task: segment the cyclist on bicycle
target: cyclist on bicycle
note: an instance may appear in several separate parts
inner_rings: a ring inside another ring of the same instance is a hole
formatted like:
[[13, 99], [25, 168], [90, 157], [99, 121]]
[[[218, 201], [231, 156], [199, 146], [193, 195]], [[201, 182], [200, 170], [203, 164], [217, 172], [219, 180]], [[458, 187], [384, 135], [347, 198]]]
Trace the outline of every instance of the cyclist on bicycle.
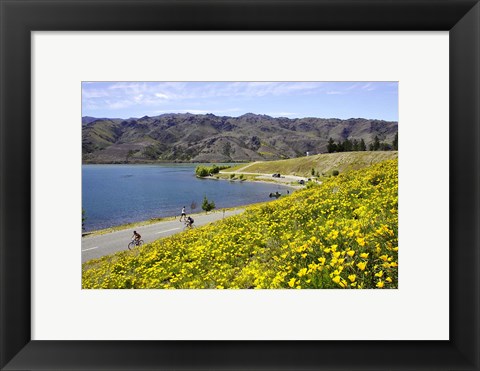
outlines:
[[192, 228], [192, 226], [194, 222], [193, 218], [192, 218], [189, 216], [186, 220], [186, 226], [190, 228]]
[[138, 244], [141, 238], [141, 235], [135, 231], [133, 231], [132, 241], [133, 241], [137, 244]]

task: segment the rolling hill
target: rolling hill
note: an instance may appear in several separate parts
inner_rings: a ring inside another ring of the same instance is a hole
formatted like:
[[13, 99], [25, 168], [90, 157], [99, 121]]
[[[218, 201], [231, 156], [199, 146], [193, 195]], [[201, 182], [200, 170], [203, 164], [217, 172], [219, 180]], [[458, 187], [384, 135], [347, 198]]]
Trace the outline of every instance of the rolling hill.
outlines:
[[354, 152], [328, 153], [292, 159], [273, 161], [260, 161], [247, 164], [242, 164], [235, 167], [224, 170], [224, 173], [242, 173], [242, 172], [263, 174], [280, 173], [283, 175], [292, 175], [306, 177], [310, 177], [312, 169], [320, 175], [325, 174], [330, 174], [333, 170], [337, 170], [341, 173], [353, 170], [359, 170], [384, 161], [398, 159], [398, 151], [366, 151], [364, 152]]
[[368, 146], [377, 135], [381, 142], [391, 143], [398, 129], [398, 122], [353, 118], [347, 120], [314, 118], [291, 119], [287, 118], [274, 118], [266, 115], [246, 114], [238, 117], [216, 116], [212, 114], [200, 115], [187, 114], [165, 114], [153, 117], [145, 116], [140, 118], [116, 119], [84, 117], [82, 121], [82, 158], [84, 163], [121, 163], [176, 162], [245, 162], [294, 158], [305, 155], [305, 153], [316, 154], [326, 152], [327, 142], [330, 137], [337, 141], [363, 139]]

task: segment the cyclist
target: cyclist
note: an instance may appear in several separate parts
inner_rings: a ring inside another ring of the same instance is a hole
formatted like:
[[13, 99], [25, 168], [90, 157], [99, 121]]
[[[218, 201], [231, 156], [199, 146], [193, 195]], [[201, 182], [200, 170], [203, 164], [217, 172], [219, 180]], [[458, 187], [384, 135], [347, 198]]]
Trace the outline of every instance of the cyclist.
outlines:
[[182, 221], [182, 217], [183, 217], [185, 221], [186, 219], [186, 209], [184, 205], [181, 212], [181, 215], [179, 220]]
[[192, 226], [194, 222], [193, 218], [190, 217], [190, 215], [187, 219], [186, 217], [186, 227], [191, 228], [192, 228]]
[[141, 235], [135, 231], [133, 231], [132, 241], [134, 241], [137, 246], [141, 238]]

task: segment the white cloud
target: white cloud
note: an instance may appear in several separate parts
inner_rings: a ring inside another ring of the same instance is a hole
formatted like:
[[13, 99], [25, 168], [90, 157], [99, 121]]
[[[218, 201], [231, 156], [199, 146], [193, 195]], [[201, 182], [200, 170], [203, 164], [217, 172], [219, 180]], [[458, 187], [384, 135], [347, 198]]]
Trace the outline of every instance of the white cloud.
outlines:
[[155, 93], [155, 97], [165, 99], [169, 99], [169, 96], [165, 94], [161, 93]]
[[228, 112], [236, 112], [223, 109], [226, 99], [232, 101], [247, 100], [270, 96], [306, 95], [326, 89], [325, 83], [319, 82], [110, 82], [101, 82], [82, 85], [82, 100], [84, 107], [101, 107], [113, 111], [135, 106], [139, 110], [148, 110], [157, 108], [161, 111], [165, 111], [172, 106], [187, 105], [194, 108], [189, 112], [207, 112], [202, 107], [209, 106], [221, 106], [222, 110], [211, 110], [220, 114]]
[[82, 97], [87, 99], [96, 98], [107, 97], [108, 95], [108, 93], [103, 90], [99, 89], [88, 89], [84, 87], [82, 87]]
[[120, 100], [118, 101], [108, 101], [106, 102], [106, 106], [107, 108], [112, 110], [121, 109], [125, 108], [130, 107], [135, 104], [132, 100]]
[[375, 88], [373, 84], [371, 83], [367, 83], [365, 84], [360, 88], [363, 90], [367, 91], [371, 91], [375, 90]]

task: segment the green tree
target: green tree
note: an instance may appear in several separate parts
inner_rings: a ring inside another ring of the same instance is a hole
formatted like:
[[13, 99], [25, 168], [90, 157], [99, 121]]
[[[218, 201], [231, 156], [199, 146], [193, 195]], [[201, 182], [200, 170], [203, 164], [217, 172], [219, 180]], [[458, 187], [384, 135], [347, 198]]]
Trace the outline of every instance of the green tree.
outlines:
[[207, 213], [209, 211], [213, 210], [215, 208], [215, 204], [214, 201], [209, 201], [205, 194], [202, 205], [202, 209]]
[[313, 167], [311, 170], [311, 175], [314, 176], [315, 176], [315, 170]]
[[364, 139], [362, 138], [359, 145], [359, 150], [362, 151], [366, 151], [367, 149]]
[[380, 144], [380, 150], [384, 151], [388, 151], [392, 150], [392, 146], [388, 143], [383, 142], [381, 143]]
[[197, 166], [195, 170], [196, 176], [199, 177], [205, 177], [209, 175], [209, 169], [207, 167], [201, 166]]
[[393, 150], [398, 150], [398, 131], [395, 135], [394, 139], [392, 144]]
[[355, 151], [359, 151], [359, 143], [357, 139], [354, 139], [352, 145], [352, 150]]
[[378, 151], [380, 148], [380, 142], [378, 136], [375, 136], [373, 144], [373, 149], [374, 151]]
[[343, 143], [343, 148], [345, 152], [347, 152], [352, 151], [353, 145], [351, 141], [347, 138]]
[[344, 152], [344, 145], [340, 140], [336, 146], [336, 152]]
[[333, 138], [330, 137], [328, 141], [327, 148], [328, 153], [332, 153], [337, 151], [337, 146], [334, 141]]

